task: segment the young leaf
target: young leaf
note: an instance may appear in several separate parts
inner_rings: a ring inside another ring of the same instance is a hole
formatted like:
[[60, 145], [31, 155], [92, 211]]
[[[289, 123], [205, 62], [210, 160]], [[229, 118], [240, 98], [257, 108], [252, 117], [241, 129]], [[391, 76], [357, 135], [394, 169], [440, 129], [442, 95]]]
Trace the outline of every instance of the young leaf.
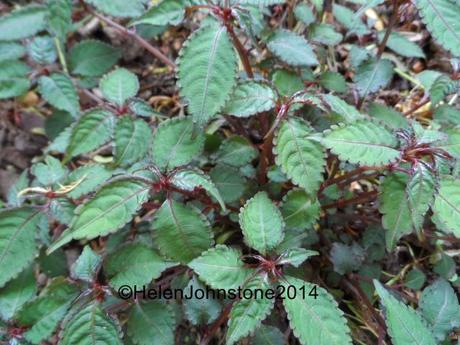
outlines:
[[297, 19], [302, 22], [306, 25], [310, 25], [311, 24], [315, 21], [315, 17], [311, 7], [304, 3], [299, 3], [294, 9], [294, 14]]
[[65, 315], [72, 302], [77, 296], [79, 292], [75, 285], [68, 283], [64, 278], [60, 277], [53, 280], [40, 294], [36, 299], [31, 300], [22, 307], [17, 316], [17, 319], [20, 325], [30, 327], [24, 335], [27, 340], [34, 344], [39, 344], [44, 340], [49, 339], [59, 323]]
[[23, 271], [17, 278], [11, 281], [4, 287], [0, 291], [0, 318], [4, 320], [8, 320], [12, 318], [21, 307], [35, 296], [37, 288], [32, 266]]
[[232, 136], [224, 141], [220, 146], [218, 150], [213, 157], [216, 162], [223, 164], [227, 164], [236, 167], [240, 167], [244, 166], [248, 164], [258, 156], [258, 151], [246, 138], [239, 136]]
[[38, 63], [43, 65], [52, 63], [57, 60], [57, 55], [56, 46], [53, 38], [49, 36], [37, 36], [31, 40], [27, 47], [27, 51], [32, 60]]
[[292, 66], [301, 67], [305, 67], [317, 65], [318, 61], [313, 50], [307, 41], [301, 36], [291, 31], [282, 29], [278, 29], [273, 35], [269, 37], [267, 44], [268, 49], [282, 61]]
[[366, 97], [370, 93], [376, 92], [389, 84], [393, 77], [393, 65], [391, 61], [386, 59], [376, 60], [373, 57], [360, 65], [357, 69], [356, 74], [354, 78], [357, 88], [361, 97]]
[[128, 2], [121, 0], [86, 0], [84, 1], [96, 7], [100, 11], [112, 16], [119, 17], [136, 17], [142, 14], [145, 9], [145, 5], [146, 1], [142, 0], [132, 0]]
[[457, 237], [460, 237], [460, 210], [458, 206], [460, 203], [460, 180], [451, 178], [441, 179], [437, 196], [436, 196], [433, 208], [433, 219], [437, 225], [444, 230], [451, 232]]
[[309, 257], [314, 256], [320, 254], [317, 252], [312, 250], [308, 250], [304, 248], [291, 248], [282, 254], [279, 263], [281, 265], [289, 264], [295, 267], [299, 267], [303, 262], [309, 258]]
[[221, 207], [225, 211], [226, 209], [225, 204], [217, 188], [210, 178], [210, 177], [201, 171], [197, 169], [181, 169], [174, 173], [172, 177], [170, 177], [170, 181], [174, 186], [183, 190], [193, 191], [197, 188], [203, 188], [212, 196], [218, 201]]
[[147, 154], [147, 152], [151, 145], [152, 137], [152, 131], [146, 122], [142, 120], [133, 120], [131, 117], [125, 116], [118, 121], [115, 127], [114, 140], [114, 155], [115, 161], [119, 166], [127, 167], [143, 159]]
[[451, 51], [453, 55], [460, 56], [460, 23], [458, 20], [458, 14], [460, 11], [460, 4], [456, 4], [452, 1], [448, 0], [418, 0], [414, 2], [418, 9], [423, 21], [427, 27], [427, 28], [439, 43], [445, 48]]
[[124, 68], [118, 68], [103, 77], [100, 82], [100, 88], [103, 95], [106, 99], [120, 107], [123, 106], [128, 99], [135, 96], [139, 89], [139, 82], [137, 76], [133, 73]]
[[76, 89], [71, 80], [68, 76], [62, 73], [54, 73], [48, 77], [44, 76], [40, 77], [39, 82], [39, 91], [45, 100], [56, 108], [62, 110], [67, 111], [75, 117], [77, 116], [79, 109], [79, 101]]
[[384, 127], [368, 120], [360, 120], [347, 125], [332, 126], [330, 131], [326, 131], [322, 143], [341, 159], [349, 161], [351, 163], [365, 165], [382, 165], [387, 164], [395, 160], [400, 156], [400, 152], [396, 149], [398, 142], [395, 136]]
[[[229, 316], [228, 324], [228, 328], [226, 336], [226, 344], [231, 345], [255, 331], [255, 330], [267, 316], [273, 308], [274, 304], [274, 298], [265, 298], [265, 292], [271, 285], [266, 281], [267, 277], [256, 276], [245, 285], [245, 290], [251, 290], [254, 296], [248, 299], [244, 298], [236, 302], [233, 306]], [[260, 296], [260, 292], [262, 292], [263, 296]]]
[[182, 21], [184, 16], [186, 4], [186, 0], [163, 0], [154, 5], [145, 13], [140, 17], [134, 20], [130, 25], [148, 24], [156, 26], [177, 25]]
[[31, 261], [38, 255], [38, 249], [35, 236], [38, 231], [38, 227], [41, 222], [45, 221], [45, 215], [38, 209], [27, 207], [5, 210], [0, 212], [0, 267], [3, 267], [0, 271], [0, 287], [3, 287], [7, 282], [16, 277], [26, 268], [30, 265]]
[[178, 76], [180, 87], [180, 94], [188, 101], [188, 110], [192, 114], [194, 122], [203, 125], [222, 109], [229, 97], [232, 90], [236, 83], [236, 66], [237, 62], [235, 52], [225, 27], [214, 24], [210, 24], [203, 27], [194, 33], [183, 46], [178, 63]]
[[460, 307], [458, 297], [449, 283], [443, 279], [438, 279], [424, 290], [419, 301], [419, 307], [423, 316], [428, 322], [435, 337], [439, 341], [443, 341], [448, 333], [452, 331], [455, 327], [460, 327]]
[[149, 345], [153, 344], [157, 345], [174, 345], [174, 340], [175, 320], [174, 313], [170, 305], [154, 301], [155, 302], [141, 303], [135, 303], [131, 308], [128, 321], [127, 331], [134, 344], [141, 345]]
[[34, 35], [45, 28], [46, 23], [47, 9], [45, 6], [39, 6], [34, 4], [32, 5], [26, 6], [12, 12], [8, 15], [5, 15], [0, 18], [0, 41], [12, 41], [27, 38]]
[[[220, 314], [222, 307], [218, 299], [212, 298], [199, 299], [194, 295], [192, 299], [188, 298], [183, 300], [184, 313], [189, 321], [194, 325], [198, 325], [209, 324], [217, 319]], [[192, 289], [194, 291], [201, 290], [205, 290], [206, 288], [194, 275], [185, 289], [186, 293]]]
[[239, 220], [246, 244], [260, 252], [262, 255], [266, 255], [269, 251], [275, 248], [282, 240], [284, 236], [284, 222], [280, 211], [269, 198], [266, 192], [260, 192], [246, 202], [239, 215]]
[[292, 189], [284, 196], [282, 204], [280, 208], [286, 225], [286, 229], [298, 229], [305, 230], [311, 227], [318, 219], [320, 215], [320, 205], [316, 197], [314, 197], [301, 189]]
[[71, 271], [71, 276], [75, 279], [77, 279], [89, 282], [93, 282], [96, 272], [101, 263], [102, 259], [100, 255], [96, 254], [89, 245], [84, 247], [82, 252], [78, 258], [72, 266]]
[[297, 185], [303, 188], [309, 193], [315, 193], [323, 179], [323, 170], [325, 163], [325, 155], [323, 147], [317, 142], [310, 139], [309, 137], [312, 133], [312, 128], [302, 119], [292, 117], [282, 122], [274, 140], [274, 150], [276, 157], [276, 163], [287, 176]]
[[159, 277], [164, 270], [177, 264], [166, 261], [145, 244], [137, 243], [131, 243], [112, 253], [106, 258], [104, 266], [105, 271], [109, 279], [110, 285], [116, 290], [125, 285], [132, 287], [136, 286], [140, 287], [148, 284], [153, 280]]
[[237, 288], [243, 285], [251, 273], [252, 271], [244, 266], [244, 262], [240, 259], [241, 254], [238, 250], [224, 245], [216, 245], [215, 247], [208, 250], [190, 262], [188, 266], [194, 270], [203, 281], [213, 289], [228, 289]]
[[[349, 330], [342, 312], [338, 307], [337, 303], [331, 295], [325, 290], [312, 284], [293, 277], [286, 277], [286, 281], [281, 282], [288, 290], [290, 286], [294, 286], [297, 292], [295, 298], [284, 298], [283, 303], [287, 312], [290, 326], [296, 336], [302, 345], [312, 344], [319, 345], [344, 345], [351, 344], [351, 339], [349, 334]], [[316, 298], [307, 295], [315, 288], [318, 295]], [[305, 291], [305, 300], [303, 295], [302, 291]]]
[[148, 198], [150, 186], [143, 182], [128, 178], [123, 178], [114, 181], [101, 188], [92, 199], [76, 210], [75, 218], [72, 222], [70, 227], [63, 233], [59, 239], [50, 246], [47, 252], [49, 254], [74, 239], [91, 239], [114, 232], [129, 222], [140, 207]]
[[409, 207], [411, 211], [412, 221], [413, 224], [416, 229], [420, 229], [422, 227], [425, 215], [433, 201], [436, 187], [436, 179], [432, 171], [425, 165], [420, 163], [415, 166], [415, 170], [407, 184], [407, 194]]
[[277, 97], [276, 93], [270, 86], [265, 83], [253, 81], [244, 81], [238, 83], [238, 84], [232, 93], [222, 112], [223, 113], [239, 117], [248, 117], [258, 113], [268, 111], [274, 108]]
[[333, 26], [329, 24], [319, 23], [314, 23], [310, 28], [309, 33], [309, 37], [312, 41], [323, 44], [331, 46], [337, 45], [342, 41], [343, 37], [341, 34], [335, 31]]
[[91, 345], [101, 343], [115, 345], [122, 345], [120, 330], [118, 325], [102, 308], [99, 302], [91, 302], [73, 315], [64, 325], [60, 345], [71, 345], [75, 344], [84, 345]]
[[69, 143], [67, 147], [66, 154], [64, 161], [65, 162], [78, 155], [89, 152], [99, 147], [108, 141], [111, 137], [115, 120], [114, 115], [108, 111], [101, 108], [94, 108], [83, 114], [72, 129]]
[[405, 234], [409, 234], [413, 231], [412, 214], [406, 191], [408, 180], [407, 174], [402, 173], [393, 173], [393, 174], [386, 176], [382, 184], [381, 189], [380, 202], [381, 204], [380, 211], [383, 215], [382, 222], [383, 226], [387, 231], [385, 236], [387, 249], [391, 251], [394, 247], [397, 241]]
[[213, 242], [212, 234], [208, 220], [196, 209], [182, 204], [173, 200], [166, 200], [161, 207], [156, 211], [152, 226], [156, 242], [162, 254], [175, 260], [186, 263], [197, 257], [204, 251], [208, 249], [212, 246]]
[[167, 120], [161, 123], [154, 134], [152, 144], [153, 162], [161, 169], [166, 170], [170, 170], [178, 166], [185, 165], [192, 161], [195, 157], [201, 153], [204, 143], [204, 133], [199, 129], [195, 127], [190, 117], [180, 117]]
[[121, 56], [121, 51], [103, 42], [95, 40], [82, 40], [71, 48], [69, 58], [69, 62], [73, 73], [90, 77], [95, 76], [99, 76], [107, 72], [118, 60]]
[[374, 280], [374, 285], [379, 296], [385, 308], [386, 324], [394, 345], [436, 345], [435, 339], [422, 318], [411, 308], [405, 305], [394, 297], [376, 280]]

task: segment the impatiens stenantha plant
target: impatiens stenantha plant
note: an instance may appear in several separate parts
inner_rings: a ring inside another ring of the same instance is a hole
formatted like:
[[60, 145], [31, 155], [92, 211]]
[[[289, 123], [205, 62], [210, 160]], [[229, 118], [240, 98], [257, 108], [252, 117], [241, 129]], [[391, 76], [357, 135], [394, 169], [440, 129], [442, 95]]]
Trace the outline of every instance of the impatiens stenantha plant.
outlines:
[[460, 243], [460, 0], [57, 0], [5, 1], [0, 6], [0, 344], [89, 345], [223, 345], [297, 344], [308, 345], [460, 345], [459, 269]]

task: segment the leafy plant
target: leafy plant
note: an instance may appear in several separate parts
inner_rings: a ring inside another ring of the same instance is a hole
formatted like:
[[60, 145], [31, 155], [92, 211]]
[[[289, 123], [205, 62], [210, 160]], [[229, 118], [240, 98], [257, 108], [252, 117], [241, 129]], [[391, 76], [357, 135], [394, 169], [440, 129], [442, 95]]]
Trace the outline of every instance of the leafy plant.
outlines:
[[343, 345], [347, 344], [452, 345], [460, 341], [459, 275], [460, 205], [460, 1], [450, 0], [327, 1], [259, 0], [164, 0], [158, 1], [49, 0], [22, 5], [22, 1], [7, 1], [0, 10], [0, 94], [2, 113], [0, 137], [5, 146], [22, 147], [20, 137], [43, 137], [47, 143], [22, 159], [30, 166], [17, 172], [8, 147], [0, 153], [0, 176], [19, 173], [0, 204], [0, 342], [7, 344], [274, 344]]

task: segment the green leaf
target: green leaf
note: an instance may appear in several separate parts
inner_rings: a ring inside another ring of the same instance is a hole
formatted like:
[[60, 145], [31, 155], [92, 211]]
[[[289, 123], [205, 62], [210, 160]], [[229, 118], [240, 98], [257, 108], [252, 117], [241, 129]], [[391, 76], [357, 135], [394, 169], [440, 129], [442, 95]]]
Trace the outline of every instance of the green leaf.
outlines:
[[363, 248], [355, 242], [351, 245], [347, 245], [337, 242], [333, 244], [330, 254], [331, 260], [334, 267], [334, 271], [342, 275], [346, 274], [359, 269], [365, 258], [365, 252]]
[[[287, 312], [290, 326], [294, 334], [299, 340], [301, 344], [330, 345], [342, 345], [351, 344], [348, 326], [342, 312], [338, 307], [337, 303], [331, 295], [325, 290], [320, 287], [316, 286], [317, 298], [308, 295], [316, 285], [291, 277], [286, 277], [286, 281], [282, 281], [282, 285], [288, 290], [290, 286], [294, 286], [297, 292], [295, 298], [287, 298], [283, 299], [283, 303]], [[302, 291], [306, 291], [304, 300]]]
[[103, 77], [100, 82], [100, 89], [104, 98], [115, 104], [120, 107], [123, 106], [128, 99], [135, 96], [139, 90], [139, 82], [137, 77], [135, 74], [124, 68], [118, 68]]
[[241, 167], [246, 165], [250, 163], [258, 156], [258, 150], [245, 138], [241, 136], [232, 136], [224, 141], [220, 146], [218, 150], [213, 157], [216, 162], [236, 167]]
[[112, 66], [115, 65], [121, 56], [121, 51], [103, 42], [95, 40], [83, 40], [74, 45], [70, 51], [69, 62], [73, 73], [89, 77], [99, 76], [109, 71]]
[[449, 76], [442, 74], [434, 80], [429, 90], [429, 94], [431, 99], [432, 107], [438, 104], [448, 95], [455, 92], [457, 85]]
[[259, 192], [246, 202], [239, 215], [239, 221], [244, 237], [245, 243], [258, 251], [263, 255], [276, 247], [282, 240], [284, 236], [284, 222], [280, 211], [269, 198], [266, 192]]
[[29, 207], [5, 210], [0, 212], [0, 267], [3, 267], [0, 271], [0, 287], [2, 287], [10, 280], [17, 277], [23, 270], [29, 266], [32, 261], [38, 254], [38, 248], [35, 240], [35, 236], [38, 231], [39, 224], [46, 219], [41, 210]]
[[26, 51], [26, 50], [23, 45], [18, 43], [12, 42], [0, 42], [0, 61], [12, 60], [19, 59], [25, 55]]
[[79, 111], [79, 100], [77, 91], [70, 78], [66, 75], [62, 73], [55, 73], [48, 76], [41, 76], [38, 82], [39, 86], [39, 92], [46, 101], [56, 108], [68, 112], [76, 117]]
[[244, 298], [236, 302], [233, 306], [229, 316], [228, 324], [228, 328], [226, 336], [226, 345], [232, 345], [242, 338], [254, 332], [255, 330], [268, 315], [273, 308], [275, 302], [274, 298], [265, 298], [265, 291], [271, 286], [267, 281], [267, 277], [256, 276], [245, 285], [245, 290], [252, 290], [253, 298]]
[[252, 340], [251, 345], [281, 345], [285, 344], [284, 339], [284, 335], [279, 329], [275, 327], [262, 324], [255, 334]]
[[347, 91], [347, 85], [344, 77], [340, 74], [336, 72], [327, 71], [323, 73], [322, 73], [319, 80], [320, 85], [325, 88], [329, 90], [338, 92], [339, 93], [343, 93]]
[[457, 327], [460, 327], [460, 307], [458, 297], [449, 283], [443, 279], [438, 279], [424, 290], [420, 298], [419, 305], [420, 310], [425, 320], [427, 320], [435, 337], [439, 341], [444, 340], [447, 334]]
[[299, 267], [303, 262], [309, 258], [309, 257], [314, 256], [320, 254], [317, 252], [312, 250], [308, 250], [304, 248], [291, 248], [282, 254], [279, 263], [281, 265], [289, 264], [295, 267]]
[[51, 336], [60, 322], [64, 317], [71, 304], [78, 294], [78, 290], [75, 285], [70, 284], [62, 277], [53, 280], [40, 294], [37, 298], [30, 301], [23, 306], [17, 315], [18, 323], [22, 326], [30, 327], [24, 335], [27, 340], [34, 344], [40, 344], [44, 340], [48, 340]]
[[152, 137], [152, 131], [146, 122], [142, 120], [134, 120], [130, 117], [126, 116], [117, 121], [115, 128], [114, 141], [114, 156], [116, 164], [125, 167], [129, 166], [143, 159], [146, 155], [151, 145]]
[[439, 189], [433, 207], [433, 219], [436, 225], [443, 230], [451, 232], [457, 237], [460, 237], [460, 207], [457, 205], [460, 205], [460, 180], [447, 177], [440, 181]]
[[128, 178], [121, 178], [111, 182], [100, 189], [92, 199], [84, 204], [76, 210], [75, 217], [70, 226], [61, 236], [58, 240], [51, 245], [48, 250], [48, 254], [54, 251], [74, 239], [78, 240], [83, 239], [92, 239], [100, 236], [104, 236], [116, 231], [129, 222], [144, 202], [148, 200], [150, 186], [143, 182]]
[[286, 229], [298, 229], [305, 230], [313, 226], [319, 218], [320, 214], [320, 205], [316, 197], [308, 193], [301, 189], [291, 189], [284, 197], [280, 208], [286, 225]]
[[386, 128], [371, 121], [364, 120], [360, 120], [353, 123], [345, 125], [333, 125], [329, 131], [326, 130], [322, 143], [342, 160], [346, 160], [351, 163], [365, 165], [383, 165], [394, 161], [400, 156], [400, 152], [396, 148], [398, 144], [397, 138]]
[[436, 343], [435, 339], [422, 318], [411, 308], [399, 301], [394, 297], [376, 280], [374, 280], [374, 285], [380, 298], [382, 303], [385, 307], [386, 324], [390, 335], [394, 345], [435, 345]]
[[89, 245], [86, 245], [78, 258], [72, 266], [71, 271], [71, 276], [75, 279], [82, 280], [88, 282], [93, 282], [97, 271], [102, 261], [102, 257], [94, 252]]
[[170, 182], [176, 187], [180, 189], [189, 191], [193, 191], [197, 188], [203, 188], [212, 196], [218, 201], [221, 207], [225, 211], [226, 209], [225, 204], [217, 188], [210, 178], [210, 177], [201, 171], [197, 169], [181, 169], [174, 173], [170, 178]]
[[10, 41], [23, 39], [32, 36], [45, 29], [46, 19], [48, 12], [46, 6], [30, 5], [21, 8], [1, 17], [0, 20], [0, 41]]
[[377, 103], [371, 103], [369, 106], [368, 112], [371, 117], [375, 118], [380, 121], [385, 125], [392, 129], [397, 129], [402, 128], [406, 129], [409, 127], [407, 119], [405, 118], [403, 114], [393, 109], [381, 104]]
[[237, 61], [235, 52], [225, 27], [214, 24], [203, 27], [192, 34], [183, 47], [180, 53], [180, 57], [178, 63], [178, 76], [181, 96], [185, 98], [188, 103], [188, 111], [192, 114], [194, 122], [203, 125], [222, 109], [229, 97], [232, 90], [236, 83], [236, 69]]
[[183, 19], [185, 13], [186, 3], [184, 0], [162, 0], [162, 1], [154, 5], [144, 14], [140, 17], [133, 21], [130, 25], [148, 24], [158, 26], [174, 25], [178, 25]]
[[274, 141], [274, 152], [276, 156], [276, 163], [287, 176], [297, 185], [303, 188], [309, 193], [315, 193], [323, 179], [323, 171], [325, 163], [325, 155], [323, 147], [317, 142], [308, 137], [313, 133], [313, 129], [303, 119], [291, 117], [283, 122], [276, 134]]
[[237, 288], [243, 285], [251, 273], [252, 271], [244, 266], [244, 264], [240, 257], [241, 257], [241, 253], [236, 249], [222, 245], [216, 245], [215, 247], [210, 249], [203, 253], [188, 264], [188, 266], [194, 270], [203, 281], [213, 289], [228, 289]]
[[81, 116], [78, 121], [72, 129], [69, 144], [66, 151], [66, 156], [63, 162], [66, 162], [71, 158], [84, 153], [87, 153], [96, 149], [107, 142], [111, 137], [115, 120], [114, 115], [110, 112], [101, 108], [95, 108], [90, 110]]
[[451, 51], [453, 55], [460, 56], [460, 23], [458, 20], [458, 14], [460, 11], [460, 4], [456, 4], [449, 0], [418, 0], [414, 2], [418, 9], [423, 21], [436, 40], [445, 48]]
[[408, 182], [408, 178], [406, 174], [397, 172], [385, 177], [381, 187], [380, 202], [380, 211], [383, 215], [382, 222], [383, 226], [387, 231], [385, 236], [386, 238], [386, 246], [389, 251], [393, 249], [396, 243], [403, 235], [410, 234], [413, 230], [411, 210], [406, 191]]
[[36, 62], [43, 65], [53, 63], [57, 58], [57, 53], [55, 44], [54, 39], [49, 36], [36, 36], [27, 46], [27, 51], [29, 56]]
[[37, 288], [32, 266], [25, 270], [15, 279], [11, 281], [4, 287], [0, 291], [0, 317], [4, 320], [10, 320], [24, 304], [35, 296]]
[[59, 160], [51, 156], [45, 156], [45, 163], [38, 163], [33, 165], [31, 169], [31, 173], [35, 176], [40, 183], [44, 185], [51, 185], [60, 181], [64, 178], [67, 172], [66, 168], [63, 166]]
[[125, 284], [131, 287], [138, 286], [136, 287], [146, 286], [155, 279], [159, 277], [163, 271], [170, 267], [175, 266], [175, 263], [165, 261], [161, 257], [145, 244], [137, 243], [132, 243], [124, 246], [120, 249], [110, 254], [105, 260], [104, 269], [109, 279], [110, 284], [116, 291]]
[[112, 171], [99, 164], [87, 164], [76, 169], [72, 171], [69, 175], [67, 180], [67, 184], [74, 184], [77, 186], [66, 195], [74, 199], [77, 199], [84, 195], [94, 191], [97, 187], [101, 185], [112, 176]]
[[299, 75], [294, 72], [283, 69], [277, 69], [272, 75], [271, 80], [278, 90], [283, 96], [291, 96], [298, 91], [303, 90], [304, 86], [303, 82]]
[[129, 110], [130, 109], [135, 115], [149, 118], [152, 117], [160, 115], [152, 108], [148, 102], [142, 99], [138, 98], [133, 98], [128, 101]]
[[297, 19], [302, 22], [306, 25], [309, 25], [316, 21], [313, 11], [307, 4], [303, 3], [299, 3], [294, 9], [294, 14]]
[[405, 277], [404, 281], [404, 285], [409, 288], [412, 289], [416, 290], [420, 290], [425, 283], [426, 279], [426, 277], [425, 273], [421, 270], [417, 268], [414, 268], [409, 271]]
[[135, 17], [140, 16], [144, 12], [146, 0], [132, 0], [128, 2], [121, 0], [86, 0], [84, 1], [96, 7], [100, 11], [113, 16], [118, 17]]
[[301, 36], [291, 31], [281, 29], [277, 29], [269, 39], [267, 43], [267, 48], [282, 61], [292, 66], [299, 67], [305, 67], [317, 65], [318, 61], [313, 50], [307, 41]]
[[107, 313], [103, 311], [99, 302], [92, 302], [82, 308], [71, 317], [64, 325], [60, 345], [72, 345], [76, 344], [81, 345], [122, 345], [121, 337], [121, 333], [118, 325]]
[[355, 16], [355, 14], [352, 10], [347, 7], [334, 3], [333, 6], [333, 12], [334, 16], [341, 25], [348, 29], [349, 33], [354, 33], [359, 36], [361, 36], [369, 33], [368, 27], [362, 22], [361, 18]]
[[155, 238], [155, 241], [163, 255], [183, 263], [187, 263], [198, 256], [204, 251], [210, 248], [213, 243], [213, 237], [208, 220], [196, 209], [182, 204], [173, 200], [166, 200], [161, 207], [156, 211], [152, 226]]
[[218, 165], [211, 170], [209, 174], [212, 180], [221, 194], [222, 198], [226, 203], [230, 203], [235, 201], [242, 197], [247, 187], [247, 182], [245, 178], [241, 175], [240, 171], [234, 168], [228, 166], [222, 165]]
[[424, 217], [433, 201], [436, 187], [436, 179], [432, 171], [424, 164], [419, 163], [412, 168], [414, 172], [407, 184], [407, 192], [408, 204], [411, 211], [412, 221], [415, 228], [419, 230], [423, 225]]
[[47, 5], [49, 12], [48, 21], [49, 31], [60, 40], [65, 40], [66, 36], [72, 29], [72, 0], [47, 0]]
[[391, 81], [393, 77], [393, 65], [391, 61], [386, 59], [376, 60], [373, 58], [371, 58], [359, 65], [356, 72], [354, 79], [355, 83], [360, 95], [362, 98], [366, 97], [369, 93], [373, 93], [378, 91], [382, 88], [387, 86]]
[[336, 113], [346, 122], [350, 123], [363, 118], [364, 116], [353, 106], [349, 104], [340, 98], [331, 94], [323, 94], [322, 98], [328, 105], [332, 111]]
[[448, 129], [444, 132], [448, 135], [447, 140], [446, 140], [438, 146], [440, 148], [446, 151], [457, 159], [460, 158], [460, 130], [457, 128], [451, 128], [453, 129]]
[[174, 313], [170, 305], [164, 304], [157, 302], [150, 302], [146, 303], [135, 303], [131, 309], [128, 322], [127, 331], [134, 344], [141, 345], [149, 345], [153, 344], [158, 345], [174, 345], [175, 318]]
[[153, 136], [152, 149], [153, 161], [160, 169], [169, 170], [179, 166], [188, 164], [197, 156], [202, 152], [204, 144], [204, 134], [202, 130], [195, 128], [191, 118], [187, 117], [177, 117], [165, 121], [160, 124]]
[[274, 90], [266, 83], [253, 81], [243, 81], [238, 83], [238, 84], [232, 93], [222, 112], [223, 113], [239, 117], [248, 117], [263, 112], [268, 111], [274, 108], [276, 104], [277, 96]]
[[[405, 57], [412, 57], [425, 58], [425, 55], [422, 49], [415, 43], [406, 38], [405, 36], [397, 32], [392, 32], [389, 37], [388, 42], [387, 40], [386, 46], [398, 54]], [[379, 42], [382, 42], [385, 35], [385, 31], [380, 31], [378, 34], [378, 38]]]
[[30, 69], [27, 65], [20, 61], [12, 60], [6, 60], [0, 62], [0, 99], [4, 99], [9, 98], [20, 96], [28, 91], [30, 86], [30, 82], [26, 74], [29, 73]]
[[342, 41], [343, 37], [341, 34], [335, 31], [333, 26], [328, 24], [318, 23], [314, 23], [316, 24], [311, 25], [309, 32], [309, 37], [312, 41], [323, 44], [331, 46], [337, 45]]
[[[218, 299], [212, 298], [208, 298], [202, 299], [196, 298], [196, 295], [194, 293], [193, 298], [187, 298], [183, 300], [184, 313], [189, 321], [194, 325], [198, 325], [209, 324], [217, 319], [220, 314], [222, 307]], [[185, 289], [186, 294], [190, 291], [206, 290], [206, 288], [194, 275]]]

